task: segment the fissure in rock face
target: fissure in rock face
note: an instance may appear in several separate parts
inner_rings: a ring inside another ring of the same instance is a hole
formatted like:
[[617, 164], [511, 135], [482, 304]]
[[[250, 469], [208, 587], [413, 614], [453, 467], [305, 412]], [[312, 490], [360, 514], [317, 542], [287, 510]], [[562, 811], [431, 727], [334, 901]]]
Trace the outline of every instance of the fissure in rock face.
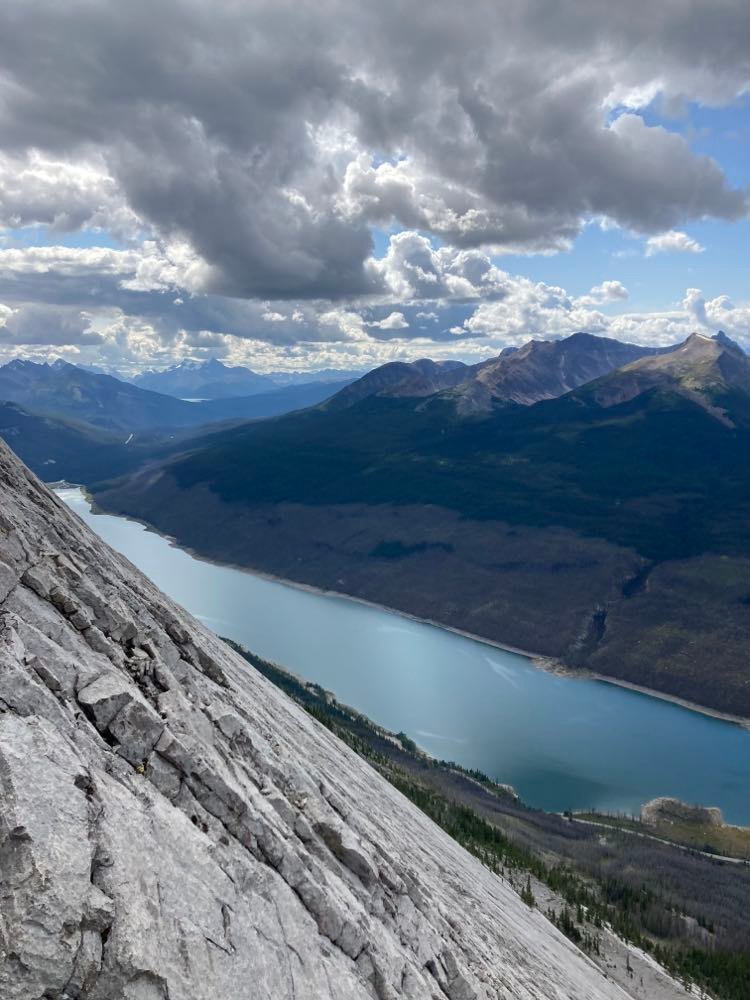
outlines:
[[0, 445], [0, 995], [6, 1000], [204, 1000], [351, 998], [606, 1000], [624, 995], [537, 913], [433, 824], [367, 765], [97, 538]]

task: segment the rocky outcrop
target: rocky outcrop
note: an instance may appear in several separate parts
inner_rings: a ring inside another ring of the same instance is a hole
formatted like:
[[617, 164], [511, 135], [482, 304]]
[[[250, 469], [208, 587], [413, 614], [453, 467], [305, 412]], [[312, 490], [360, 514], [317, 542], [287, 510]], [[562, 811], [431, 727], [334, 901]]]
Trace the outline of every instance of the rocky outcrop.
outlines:
[[720, 826], [724, 825], [723, 815], [719, 808], [688, 804], [676, 798], [660, 797], [649, 801], [642, 806], [640, 817], [643, 823], [652, 826], [663, 824], [682, 824]]
[[625, 996], [539, 914], [433, 824], [354, 754], [101, 542], [2, 447], [0, 454], [0, 995], [6, 1000], [202, 1000], [357, 998], [428, 1000], [612, 999]]

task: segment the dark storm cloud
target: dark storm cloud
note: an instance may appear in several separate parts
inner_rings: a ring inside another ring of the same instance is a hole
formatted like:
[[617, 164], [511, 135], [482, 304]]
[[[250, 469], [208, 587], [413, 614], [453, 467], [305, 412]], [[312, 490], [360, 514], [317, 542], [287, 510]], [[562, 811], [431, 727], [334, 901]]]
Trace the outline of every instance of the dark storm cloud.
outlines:
[[[145, 229], [162, 238], [187, 240], [208, 265], [203, 287], [219, 294], [277, 299], [338, 298], [383, 290], [378, 273], [368, 266], [371, 222], [419, 228], [458, 246], [489, 245], [539, 251], [564, 246], [591, 216], [603, 216], [643, 233], [659, 232], [692, 217], [737, 218], [746, 212], [746, 194], [732, 190], [715, 161], [694, 155], [680, 135], [646, 125], [634, 111], [656, 96], [727, 103], [749, 82], [750, 7], [743, 0], [609, 4], [589, 0], [563, 5], [515, 0], [438, 0], [428, 5], [389, 0], [373, 5], [332, 0], [221, 2], [174, 0], [91, 3], [87, 0], [6, 0], [0, 7], [0, 142], [14, 162], [35, 150], [59, 161], [101, 164], [104, 174], [77, 175], [68, 183], [70, 224], [85, 217], [137, 215]], [[66, 224], [65, 206], [55, 207], [44, 183], [34, 181], [24, 205], [23, 187], [8, 201], [17, 218]]]
[[28, 304], [8, 315], [6, 319], [0, 311], [0, 319], [5, 318], [4, 324], [0, 325], [0, 346], [58, 345], [94, 346], [102, 343], [102, 337], [89, 329], [91, 318], [79, 310], [62, 308], [36, 304]]

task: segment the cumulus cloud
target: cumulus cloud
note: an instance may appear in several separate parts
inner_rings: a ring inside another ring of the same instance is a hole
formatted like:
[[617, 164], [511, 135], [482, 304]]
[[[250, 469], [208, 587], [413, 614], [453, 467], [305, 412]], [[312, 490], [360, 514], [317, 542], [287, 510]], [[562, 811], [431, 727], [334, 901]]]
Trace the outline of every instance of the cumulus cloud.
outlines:
[[104, 230], [123, 238], [135, 238], [142, 226], [141, 222], [127, 205], [116, 181], [108, 174], [100, 157], [93, 162], [82, 160], [74, 162], [47, 157], [32, 149], [13, 157], [0, 154], [0, 228], [43, 226], [60, 233], [76, 231], [83, 228]]
[[591, 289], [591, 294], [598, 297], [601, 302], [625, 300], [629, 297], [629, 292], [621, 282], [616, 280], [607, 280]]
[[682, 306], [697, 325], [715, 331], [719, 329], [750, 346], [750, 303], [735, 305], [728, 296], [722, 294], [706, 301], [700, 290], [691, 288], [687, 292]]
[[[646, 237], [645, 254], [703, 250], [682, 228], [695, 218], [737, 219], [748, 213], [747, 192], [733, 188], [717, 161], [695, 153], [682, 133], [647, 122], [646, 105], [730, 104], [750, 80], [750, 8], [740, 0], [653, 3], [636, 0], [621, 9], [588, 0], [566, 5], [496, 0], [435, 0], [426, 19], [422, 7], [397, 0], [293, 2], [289, 0], [164, 0], [160, 3], [92, 4], [87, 0], [6, 0], [0, 7], [0, 229], [41, 227], [56, 239], [79, 230], [107, 232], [117, 247], [16, 245], [7, 237], [0, 256], [0, 352], [54, 348], [69, 357], [132, 366], [214, 355], [260, 367], [354, 367], [417, 354], [481, 356], [533, 336], [559, 336], [582, 329], [656, 342], [677, 338], [690, 324], [711, 330], [717, 322], [740, 339], [748, 333], [746, 307], [690, 290], [675, 308], [655, 313], [622, 312], [629, 292], [611, 277], [581, 295], [512, 274], [498, 266], [502, 253], [552, 253], [567, 249], [590, 221]], [[393, 232], [384, 254], [373, 256], [372, 226]]]
[[629, 293], [626, 287], [618, 280], [606, 280], [600, 284], [591, 288], [587, 295], [578, 297], [575, 301], [578, 306], [590, 306], [616, 302], [625, 300], [629, 297]]
[[508, 282], [506, 295], [498, 301], [480, 304], [471, 316], [463, 324], [465, 330], [473, 334], [482, 334], [500, 340], [505, 344], [520, 344], [533, 337], [548, 339], [584, 330], [593, 333], [605, 333], [610, 322], [604, 314], [591, 308], [572, 297], [562, 288], [522, 278], [518, 278]]
[[503, 297], [507, 274], [496, 266], [485, 252], [478, 250], [460, 250], [450, 247], [434, 248], [429, 239], [418, 232], [404, 231], [391, 237], [388, 249], [382, 258], [369, 261], [368, 267], [382, 294], [387, 294], [398, 300], [426, 301], [444, 299], [469, 301], [484, 298]]
[[543, 3], [435, 0], [427, 20], [420, 6], [385, 0], [377, 4], [331, 0], [301, 4], [286, 0], [203, 3], [192, 0], [93, 5], [87, 0], [7, 0], [0, 8], [0, 130], [6, 157], [0, 169], [16, 176], [0, 200], [0, 215], [12, 224], [46, 224], [63, 230], [82, 225], [142, 226], [157, 242], [188, 246], [197, 260], [194, 289], [236, 297], [298, 300], [379, 295], [378, 272], [369, 265], [372, 223], [418, 229], [456, 247], [545, 252], [568, 246], [589, 218], [602, 217], [643, 234], [664, 233], [693, 218], [737, 219], [747, 211], [746, 194], [731, 187], [717, 162], [694, 153], [682, 135], [647, 123], [638, 112], [657, 96], [667, 101], [729, 102], [747, 86], [750, 9], [740, 0], [721, 4], [634, 1], [621, 10], [589, 0], [551, 10]]
[[409, 324], [402, 312], [392, 311], [389, 315], [382, 319], [377, 321], [369, 321], [367, 325], [370, 327], [385, 330], [399, 330], [408, 329]]
[[684, 232], [675, 230], [672, 230], [649, 237], [646, 242], [646, 257], [661, 253], [689, 253], [696, 254], [704, 252], [705, 248], [696, 240]]
[[275, 309], [269, 302], [195, 293], [175, 295], [174, 288], [190, 282], [196, 258], [182, 246], [160, 246], [152, 242], [133, 249], [46, 247], [13, 248], [0, 251], [0, 357], [8, 357], [4, 346], [63, 348], [80, 360], [130, 367], [173, 362], [185, 357], [217, 356], [256, 366], [299, 366], [301, 356], [323, 367], [362, 366], [402, 357], [426, 356], [478, 358], [533, 338], [559, 337], [582, 330], [644, 343], [671, 344], [698, 327], [710, 331], [722, 328], [743, 342], [750, 338], [750, 309], [721, 296], [706, 301], [700, 290], [689, 289], [679, 306], [658, 313], [621, 312], [629, 294], [622, 282], [610, 277], [577, 297], [558, 285], [535, 281], [503, 270], [483, 251], [434, 246], [419, 232], [395, 233], [383, 258], [369, 262], [382, 293], [337, 306], [326, 300], [297, 300]]

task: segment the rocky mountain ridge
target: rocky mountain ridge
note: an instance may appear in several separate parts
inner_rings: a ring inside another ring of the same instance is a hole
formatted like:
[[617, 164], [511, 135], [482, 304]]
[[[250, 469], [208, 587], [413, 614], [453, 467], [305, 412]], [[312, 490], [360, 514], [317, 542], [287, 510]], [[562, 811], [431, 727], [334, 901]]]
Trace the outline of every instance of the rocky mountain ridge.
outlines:
[[639, 359], [594, 382], [582, 392], [602, 407], [611, 407], [630, 400], [650, 390], [658, 390], [676, 393], [696, 403], [728, 426], [734, 426], [732, 416], [726, 413], [720, 405], [723, 397], [735, 392], [750, 394], [750, 359], [740, 347], [721, 332], [712, 338], [696, 332], [668, 352]]
[[509, 404], [530, 405], [545, 399], [555, 398], [639, 359], [662, 353], [662, 349], [631, 344], [582, 332], [554, 340], [531, 340], [519, 347], [507, 347], [499, 355], [473, 365], [452, 361], [435, 362], [427, 358], [412, 362], [392, 362], [375, 369], [340, 392], [324, 405], [329, 410], [345, 409], [371, 396], [421, 399], [432, 396], [451, 400], [459, 414], [464, 416], [489, 412], [496, 406]]
[[240, 1000], [246, 997], [437, 1000], [615, 1000], [626, 995], [505, 884], [442, 832], [363, 762], [98, 539], [2, 445], [0, 459], [0, 841], [3, 875], [0, 891], [0, 994], [7, 1000]]
[[376, 368], [345, 388], [324, 404], [326, 408], [334, 410], [345, 409], [370, 396], [378, 395], [421, 398], [428, 396], [461, 383], [470, 369], [461, 362], [445, 361], [441, 362], [428, 359], [422, 359], [412, 362], [390, 362]]

